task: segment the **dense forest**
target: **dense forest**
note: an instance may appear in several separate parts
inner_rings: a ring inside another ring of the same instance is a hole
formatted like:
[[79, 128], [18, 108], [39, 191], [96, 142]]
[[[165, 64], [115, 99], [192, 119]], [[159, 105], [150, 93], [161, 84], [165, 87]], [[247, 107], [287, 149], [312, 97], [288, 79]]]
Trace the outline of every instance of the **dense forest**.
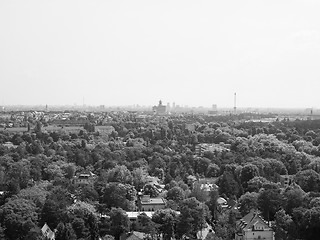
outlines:
[[[94, 122], [87, 122], [81, 131], [69, 131], [63, 127], [57, 131], [48, 132], [43, 130], [41, 122], [37, 122], [28, 132], [15, 132], [4, 130], [0, 132], [0, 185], [2, 189], [0, 199], [0, 239], [43, 239], [40, 228], [46, 223], [55, 233], [55, 239], [119, 239], [121, 234], [133, 230], [144, 232], [152, 239], [156, 239], [161, 235], [164, 239], [179, 238], [196, 238], [196, 234], [207, 222], [214, 227], [215, 239], [232, 239], [237, 230], [236, 221], [253, 209], [258, 209], [264, 218], [272, 224], [276, 239], [317, 239], [320, 233], [320, 121], [315, 120], [301, 121], [278, 120], [273, 122], [257, 122], [241, 120], [232, 116], [218, 117], [208, 117], [200, 115], [155, 116], [138, 121], [134, 114], [114, 113], [109, 115], [108, 125], [113, 130], [106, 132], [97, 130]], [[125, 212], [137, 210], [137, 193], [141, 191], [145, 194], [166, 199], [166, 208], [156, 211], [151, 218], [142, 213], [132, 224]], [[200, 155], [196, 153], [196, 146], [201, 143], [210, 143], [223, 146], [226, 151], [207, 151]], [[92, 184], [77, 185], [74, 180], [83, 171], [94, 173], [96, 177]], [[218, 197], [234, 200], [238, 206], [221, 212], [217, 202]], [[213, 179], [219, 188], [206, 191], [200, 188], [201, 179]], [[146, 181], [150, 177], [156, 177], [165, 187], [160, 194]], [[281, 182], [282, 176], [290, 176], [290, 184], [284, 186]], [[189, 179], [197, 179], [193, 184]]]

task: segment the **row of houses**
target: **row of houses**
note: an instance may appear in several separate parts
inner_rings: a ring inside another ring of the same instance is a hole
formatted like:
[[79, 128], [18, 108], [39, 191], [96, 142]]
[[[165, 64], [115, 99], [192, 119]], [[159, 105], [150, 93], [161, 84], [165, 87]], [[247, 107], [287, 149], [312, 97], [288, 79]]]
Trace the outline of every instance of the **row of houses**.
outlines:
[[[251, 212], [242, 218], [237, 222], [237, 231], [235, 235], [235, 240], [252, 240], [257, 239], [274, 240], [274, 232], [269, 223], [264, 220], [261, 216], [257, 210], [252, 210]], [[137, 207], [136, 211], [127, 212], [128, 217], [132, 222], [136, 221], [139, 215], [143, 213], [152, 218], [154, 212], [160, 209], [164, 209], [166, 206], [166, 199], [158, 197], [153, 198], [148, 195], [144, 195], [140, 192], [138, 195]], [[74, 181], [78, 184], [86, 184], [93, 183], [97, 176], [89, 171], [83, 171], [75, 177]], [[218, 211], [222, 212], [228, 209], [235, 208], [238, 206], [236, 200], [230, 199], [225, 199], [220, 196], [217, 200], [218, 206]], [[145, 237], [144, 233], [134, 232], [123, 234], [122, 239], [125, 240], [133, 238], [137, 240], [143, 236]], [[206, 230], [202, 230], [201, 239], [206, 239], [208, 240], [207, 236], [215, 235], [212, 229], [207, 227], [206, 226]], [[202, 183], [201, 188], [209, 191], [217, 187], [214, 183]], [[290, 184], [291, 180], [291, 176], [284, 176], [281, 179], [282, 184], [285, 185]], [[151, 178], [149, 182], [157, 184], [157, 181]], [[159, 186], [160, 190], [163, 186]], [[106, 215], [101, 217], [107, 217]]]

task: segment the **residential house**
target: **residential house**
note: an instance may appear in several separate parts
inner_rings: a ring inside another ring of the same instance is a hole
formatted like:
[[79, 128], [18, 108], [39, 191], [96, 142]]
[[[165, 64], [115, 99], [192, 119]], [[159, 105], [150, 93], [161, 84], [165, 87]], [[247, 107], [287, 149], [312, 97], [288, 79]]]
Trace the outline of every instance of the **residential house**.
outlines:
[[53, 240], [55, 239], [55, 234], [46, 223], [45, 223], [43, 227], [42, 226], [41, 231], [43, 235], [46, 239]]
[[274, 233], [273, 229], [269, 226], [268, 222], [263, 219], [259, 214], [259, 212], [255, 210], [251, 210], [251, 211], [237, 222], [237, 231], [235, 235], [235, 240], [256, 240], [260, 239], [269, 240], [274, 240]]
[[165, 203], [166, 203], [164, 199], [162, 198], [151, 198], [150, 195], [143, 195], [139, 197], [138, 202], [138, 210], [141, 211], [155, 211], [159, 209], [164, 209], [165, 207]]
[[287, 187], [293, 183], [294, 181], [294, 175], [280, 175], [280, 182], [282, 187]]
[[93, 183], [97, 176], [95, 175], [97, 174], [95, 174], [90, 171], [83, 171], [78, 174], [77, 175], [74, 179], [74, 183], [77, 184], [93, 184]]
[[195, 153], [199, 156], [203, 156], [204, 152], [211, 152], [216, 153], [229, 152], [230, 150], [230, 146], [227, 144], [222, 143], [218, 144], [201, 143], [195, 146]]

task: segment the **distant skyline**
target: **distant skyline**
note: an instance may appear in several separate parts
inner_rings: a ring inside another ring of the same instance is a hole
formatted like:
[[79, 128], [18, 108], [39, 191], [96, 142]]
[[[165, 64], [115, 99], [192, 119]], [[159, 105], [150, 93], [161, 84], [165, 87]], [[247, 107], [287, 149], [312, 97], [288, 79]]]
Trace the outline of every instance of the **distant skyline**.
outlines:
[[157, 105], [160, 98], [164, 104], [175, 102], [180, 105], [211, 107], [215, 103], [220, 108], [233, 108], [234, 93], [237, 92], [237, 108], [270, 108], [320, 108], [320, 0], [248, 1], [207, 1], [167, 0], [160, 1], [146, 0], [142, 1], [118, 0], [57, 0], [53, 1], [35, 0], [2, 0], [0, 6], [0, 105], [82, 105], [83, 101], [88, 105], [104, 105], [109, 106], [138, 104], [148, 106]]

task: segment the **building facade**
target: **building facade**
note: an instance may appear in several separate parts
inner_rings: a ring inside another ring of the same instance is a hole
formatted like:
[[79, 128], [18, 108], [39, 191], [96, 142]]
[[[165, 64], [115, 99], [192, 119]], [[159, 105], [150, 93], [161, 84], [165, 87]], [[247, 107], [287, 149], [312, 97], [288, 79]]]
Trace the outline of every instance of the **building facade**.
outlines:
[[142, 195], [138, 201], [138, 205], [139, 211], [155, 211], [159, 209], [164, 209], [165, 207], [165, 200], [162, 198], [150, 198], [150, 196], [148, 195]]
[[235, 240], [256, 240], [260, 239], [267, 240], [274, 240], [274, 231], [269, 225], [259, 214], [256, 210], [251, 210], [250, 213], [249, 213], [237, 222], [237, 231], [235, 235]]

